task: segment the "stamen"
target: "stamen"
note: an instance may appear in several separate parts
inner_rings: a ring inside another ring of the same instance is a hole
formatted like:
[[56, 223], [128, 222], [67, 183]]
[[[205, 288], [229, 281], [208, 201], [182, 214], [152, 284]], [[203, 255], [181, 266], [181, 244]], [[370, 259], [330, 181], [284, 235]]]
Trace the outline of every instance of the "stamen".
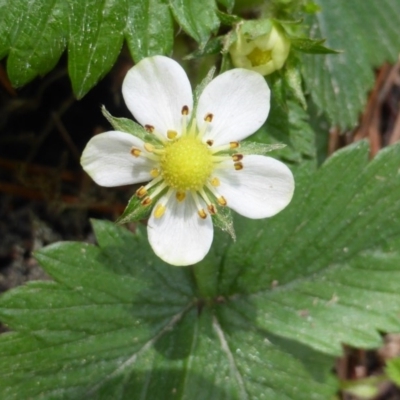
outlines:
[[188, 115], [189, 113], [189, 109], [187, 105], [184, 105], [182, 108], [182, 112], [181, 110], [182, 115]]
[[168, 129], [167, 134], [168, 139], [172, 140], [176, 138], [178, 134], [179, 133], [173, 130], [169, 130]]
[[207, 215], [204, 209], [200, 203], [199, 197], [196, 192], [192, 191], [189, 193], [191, 193], [197, 209], [198, 211], [198, 216], [199, 214], [200, 218], [204, 219], [208, 216]]
[[133, 155], [135, 157], [139, 157], [141, 153], [141, 150], [137, 148], [133, 147], [132, 147], [130, 151], [131, 155]]
[[212, 113], [208, 113], [204, 118], [205, 121], [211, 123], [213, 119], [213, 115]]
[[146, 124], [147, 125], [144, 125], [145, 130], [149, 133], [153, 133], [155, 128], [154, 127], [154, 126]]
[[206, 143], [207, 144], [211, 147], [213, 145], [214, 141], [212, 140], [207, 140]]
[[159, 169], [155, 168], [154, 168], [150, 171], [150, 175], [154, 178], [158, 177], [160, 173]]
[[237, 154], [239, 153], [232, 155], [232, 158], [234, 162], [235, 162], [239, 161], [243, 159], [243, 155], [241, 154]]
[[208, 210], [209, 210], [210, 214], [216, 214], [216, 209], [214, 205], [210, 200], [207, 195], [203, 188], [199, 192], [204, 201], [206, 202]]
[[200, 217], [200, 218], [204, 219], [208, 216], [207, 215], [204, 209], [200, 209], [202, 210], [198, 210], [198, 214]]
[[148, 193], [147, 189], [143, 186], [142, 186], [137, 190], [136, 191], [136, 195], [140, 198], [141, 198], [147, 195]]
[[166, 210], [166, 206], [162, 205], [163, 204], [158, 204], [155, 209], [154, 213], [154, 217], [157, 218], [161, 218], [165, 212]]
[[151, 181], [145, 186], [140, 187], [136, 192], [136, 195], [140, 198], [141, 198], [148, 194], [148, 191], [149, 189], [157, 184], [163, 179], [162, 176], [159, 176], [157, 177]]
[[234, 149], [239, 147], [240, 145], [240, 143], [236, 141], [232, 142], [229, 143], [231, 149]]
[[220, 181], [217, 177], [213, 177], [215, 178], [212, 178], [210, 182], [212, 186], [216, 187], [220, 186]]
[[182, 108], [181, 112], [182, 114], [182, 121], [181, 126], [182, 124], [182, 130], [181, 135], [184, 136], [187, 134], [188, 126], [187, 116], [189, 115], [189, 109], [187, 105], [184, 105]]
[[167, 206], [166, 206], [171, 195], [174, 191], [170, 188], [165, 195], [160, 198], [156, 207], [154, 211], [154, 214], [155, 218], [161, 218], [164, 214], [166, 210]]
[[234, 166], [235, 170], [242, 170], [243, 168], [243, 164], [241, 162], [238, 162], [234, 163]]
[[226, 199], [222, 196], [221, 195], [218, 199], [217, 197], [217, 202], [222, 206], [226, 206], [227, 204], [227, 203]]
[[151, 204], [152, 200], [150, 197], [146, 197], [141, 203], [143, 206], [147, 206]]
[[159, 141], [163, 143], [165, 142], [165, 138], [156, 131], [155, 132], [155, 127], [151, 125], [147, 124], [145, 125], [144, 126], [145, 130], [149, 133], [154, 135]]
[[[162, 190], [164, 190], [167, 185], [165, 181], [163, 182], [148, 196], [152, 199], [158, 195]], [[162, 178], [161, 176], [160, 178]], [[158, 179], [157, 177], [156, 179]]]
[[186, 193], [184, 192], [178, 192], [180, 191], [176, 192], [176, 199], [180, 202], [182, 202], [186, 197]]
[[[226, 206], [227, 204], [227, 202], [225, 198], [219, 194], [217, 190], [215, 188], [211, 183], [207, 182], [206, 185], [206, 186], [217, 200], [218, 203], [222, 206]], [[214, 178], [217, 179], [219, 183], [219, 181], [218, 178]]]
[[151, 153], [154, 152], [155, 148], [152, 144], [148, 143], [144, 143], [144, 146], [145, 150], [146, 150]]

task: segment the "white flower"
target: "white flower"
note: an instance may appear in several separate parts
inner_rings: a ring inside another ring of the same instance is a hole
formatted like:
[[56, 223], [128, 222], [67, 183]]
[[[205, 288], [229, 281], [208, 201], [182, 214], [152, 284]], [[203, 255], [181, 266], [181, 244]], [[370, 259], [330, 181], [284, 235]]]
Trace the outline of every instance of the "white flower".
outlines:
[[254, 133], [267, 120], [270, 104], [270, 90], [260, 74], [244, 69], [236, 69], [223, 73], [208, 84], [200, 96], [195, 114], [192, 120], [193, 100], [190, 82], [181, 66], [173, 60], [161, 55], [142, 60], [128, 72], [122, 87], [123, 96], [129, 109], [140, 124], [158, 140], [148, 144], [129, 133], [118, 131], [105, 132], [92, 138], [83, 152], [81, 161], [84, 169], [99, 185], [108, 186], [125, 185], [151, 181], [136, 192], [144, 205], [154, 205], [148, 224], [148, 238], [153, 249], [160, 258], [173, 265], [191, 265], [203, 259], [209, 250], [213, 237], [213, 227], [211, 215], [217, 212], [217, 206], [227, 206], [244, 216], [255, 219], [273, 216], [287, 206], [292, 197], [294, 186], [293, 174], [283, 163], [265, 156], [240, 154], [239, 141]]

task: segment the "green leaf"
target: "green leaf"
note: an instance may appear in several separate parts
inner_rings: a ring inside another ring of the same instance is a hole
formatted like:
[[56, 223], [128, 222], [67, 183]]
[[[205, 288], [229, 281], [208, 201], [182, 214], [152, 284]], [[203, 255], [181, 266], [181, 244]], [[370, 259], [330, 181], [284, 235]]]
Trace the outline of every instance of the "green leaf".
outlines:
[[235, 0], [217, 0], [218, 2], [219, 3], [223, 5], [227, 9], [228, 13], [231, 13], [235, 4]]
[[219, 19], [223, 25], [231, 26], [242, 21], [242, 18], [232, 14], [228, 14], [217, 10], [217, 15]]
[[54, 68], [66, 46], [66, 33], [68, 29], [68, 25], [64, 15], [68, 14], [66, 3], [61, 0], [37, 0], [28, 2], [23, 0], [4, 2], [0, 7], [2, 16], [0, 22], [0, 58], [4, 57], [8, 52], [7, 69], [10, 80], [14, 86], [22, 86], [38, 75], [43, 75]]
[[203, 48], [211, 35], [216, 32], [219, 26], [219, 20], [216, 14], [217, 7], [214, 0], [204, 0], [200, 2], [196, 0], [169, 0], [173, 15], [184, 31], [199, 43], [201, 48]]
[[400, 155], [400, 144], [390, 147], [379, 153], [373, 161], [368, 162], [369, 148], [367, 143], [361, 142], [336, 153], [314, 174], [297, 173], [295, 197], [288, 208], [273, 219], [256, 223], [243, 219], [234, 221], [238, 237], [235, 246], [230, 246], [224, 260], [224, 273], [220, 279], [221, 285], [218, 292], [227, 295], [249, 294], [234, 303], [243, 315], [253, 314], [258, 326], [269, 331], [301, 342], [326, 353], [339, 355], [342, 351], [342, 342], [356, 347], [371, 348], [381, 345], [381, 331], [391, 332], [400, 330], [400, 254], [398, 250], [400, 241], [400, 176], [398, 170], [398, 162]]
[[68, 11], [69, 22], [68, 67], [73, 89], [78, 98], [83, 97], [112, 67], [121, 49], [123, 41], [123, 32], [126, 22], [126, 7], [125, 0], [88, 0], [84, 1], [78, 0], [72, 0], [68, 2], [69, 6], [69, 13]]
[[161, 54], [170, 55], [172, 51], [173, 43], [173, 20], [166, 0], [143, 0], [139, 1], [130, 1], [128, 4], [128, 15], [127, 24], [125, 30], [125, 36], [131, 53], [134, 60], [138, 62], [143, 58], [150, 56]]
[[342, 0], [332, 2], [328, 0], [320, 0], [316, 1], [321, 7], [322, 12], [310, 18], [311, 31], [318, 37], [326, 37], [328, 47], [344, 51], [337, 55], [318, 56], [304, 55], [304, 76], [314, 102], [328, 115], [332, 123], [344, 129], [356, 125], [359, 115], [366, 103], [368, 91], [372, 88], [374, 81], [373, 67], [377, 67], [386, 61], [393, 62], [397, 60], [400, 48], [398, 37], [398, 27], [400, 23], [400, 3], [396, 0], [383, 0], [378, 3], [374, 0], [368, 0], [353, 2]]
[[387, 362], [386, 371], [387, 374], [391, 381], [392, 381], [398, 386], [400, 386], [400, 358], [398, 357], [392, 359]]
[[139, 393], [145, 399], [249, 399], [262, 397], [266, 399], [325, 400], [335, 392], [337, 386], [328, 374], [334, 360], [292, 341], [280, 338], [256, 327], [250, 320], [254, 315], [241, 315], [232, 300], [220, 298], [210, 305], [198, 298], [191, 269], [171, 267], [156, 259], [140, 229], [135, 235], [108, 222], [93, 221], [99, 247], [87, 244], [67, 243], [53, 245], [37, 253], [37, 259], [56, 282], [34, 282], [7, 293], [1, 298], [0, 309], [1, 319], [19, 332], [0, 335], [0, 369], [3, 380], [0, 390], [0, 397], [10, 399], [83, 399], [136, 398]]

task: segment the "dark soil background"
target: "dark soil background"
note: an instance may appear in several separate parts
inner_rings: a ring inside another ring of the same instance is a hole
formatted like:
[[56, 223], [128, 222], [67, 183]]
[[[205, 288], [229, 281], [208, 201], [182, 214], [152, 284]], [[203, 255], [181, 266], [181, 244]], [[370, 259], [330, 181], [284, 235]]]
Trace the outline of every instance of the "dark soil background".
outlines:
[[[80, 101], [75, 101], [67, 73], [66, 58], [62, 59], [51, 73], [17, 90], [10, 85], [5, 70], [5, 62], [0, 63], [0, 293], [32, 279], [49, 279], [32, 256], [34, 251], [48, 244], [62, 240], [94, 241], [89, 219], [94, 218], [115, 220], [122, 212], [127, 201], [134, 192], [134, 187], [107, 189], [96, 186], [82, 170], [79, 161], [83, 149], [91, 137], [110, 128], [99, 108], [104, 104], [113, 115], [121, 117], [131, 117], [124, 104], [121, 94], [121, 85], [126, 72], [133, 64], [125, 49], [110, 73]], [[327, 134], [326, 155], [347, 144], [363, 138], [370, 138], [372, 158], [379, 149], [400, 139], [400, 64], [383, 66], [376, 72], [376, 85], [369, 95], [368, 103], [357, 128], [350, 132], [340, 132], [334, 128]], [[337, 361], [335, 372], [341, 380], [357, 382], [361, 379], [378, 377], [378, 393], [373, 400], [400, 400], [400, 391], [382, 375], [386, 360], [400, 355], [400, 335], [391, 334], [384, 337], [385, 344], [379, 351], [368, 351], [343, 347], [345, 356]], [[340, 393], [338, 399], [355, 400], [360, 398], [347, 393]], [[0, 332], [8, 329], [0, 325]]]

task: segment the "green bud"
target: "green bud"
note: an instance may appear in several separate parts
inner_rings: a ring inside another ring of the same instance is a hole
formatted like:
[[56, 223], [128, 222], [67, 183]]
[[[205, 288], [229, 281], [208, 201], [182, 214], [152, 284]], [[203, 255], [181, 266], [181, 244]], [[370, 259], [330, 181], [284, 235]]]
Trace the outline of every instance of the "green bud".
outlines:
[[288, 56], [291, 43], [284, 33], [282, 28], [270, 20], [260, 20], [258, 21], [248, 21], [238, 24], [236, 30], [237, 40], [230, 46], [229, 51], [234, 66], [253, 70], [265, 76], [270, 74], [282, 68]]

